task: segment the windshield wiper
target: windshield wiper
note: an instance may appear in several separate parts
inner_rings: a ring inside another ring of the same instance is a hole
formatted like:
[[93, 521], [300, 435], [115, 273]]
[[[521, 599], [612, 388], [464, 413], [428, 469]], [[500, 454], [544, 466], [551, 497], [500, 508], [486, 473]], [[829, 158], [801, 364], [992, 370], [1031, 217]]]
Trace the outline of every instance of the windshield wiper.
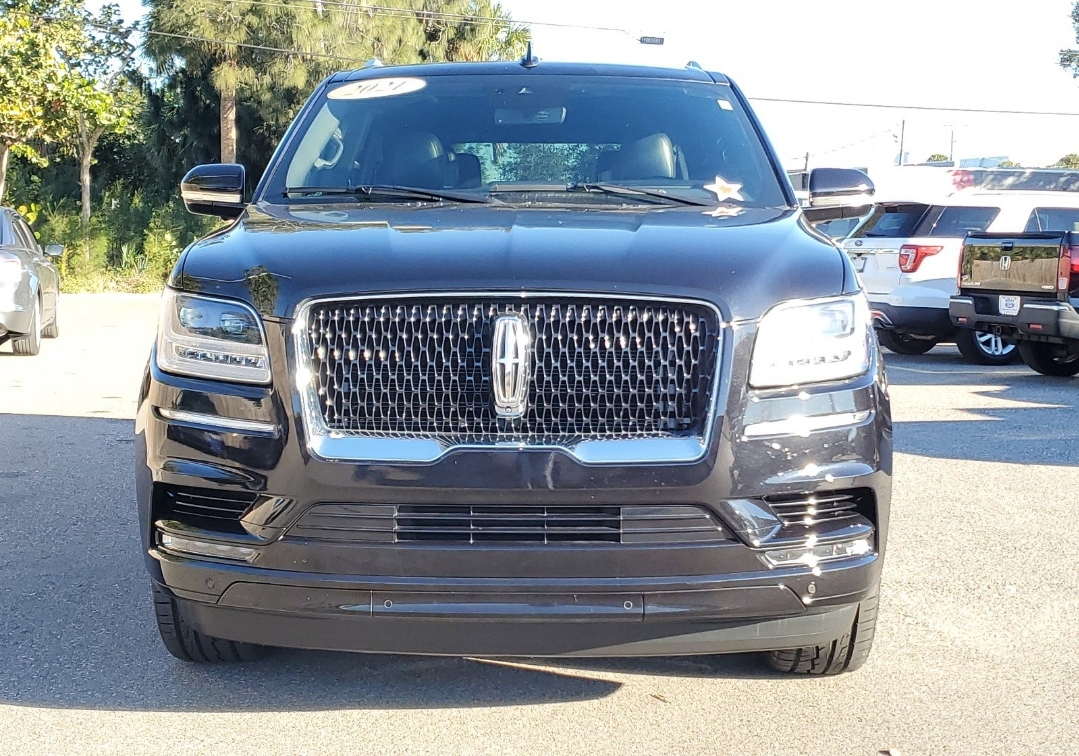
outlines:
[[432, 201], [448, 201], [466, 203], [486, 203], [489, 199], [489, 195], [480, 196], [440, 190], [393, 185], [365, 185], [353, 187], [336, 187], [310, 186], [286, 188], [283, 194], [287, 197], [293, 195], [325, 195], [343, 195], [362, 196], [370, 202], [375, 197], [386, 197]]
[[637, 196], [658, 199], [677, 204], [696, 206], [711, 206], [715, 203], [707, 201], [688, 198], [669, 194], [663, 191], [648, 189], [632, 186], [626, 186], [602, 182], [580, 182], [568, 185], [566, 191], [587, 192], [594, 192], [612, 195]]

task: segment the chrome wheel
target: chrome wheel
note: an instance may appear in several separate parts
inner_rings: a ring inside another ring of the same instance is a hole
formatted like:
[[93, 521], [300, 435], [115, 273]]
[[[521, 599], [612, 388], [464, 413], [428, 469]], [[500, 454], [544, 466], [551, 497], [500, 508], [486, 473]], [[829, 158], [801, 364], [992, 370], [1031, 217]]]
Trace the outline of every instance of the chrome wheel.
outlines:
[[988, 332], [961, 329], [956, 337], [956, 344], [965, 359], [975, 364], [988, 365], [1004, 365], [1014, 361], [1017, 357], [1016, 347], [1004, 337]]
[[999, 358], [1009, 356], [1016, 349], [1015, 345], [1007, 342], [999, 335], [986, 332], [975, 332], [976, 341], [980, 349], [989, 356]]

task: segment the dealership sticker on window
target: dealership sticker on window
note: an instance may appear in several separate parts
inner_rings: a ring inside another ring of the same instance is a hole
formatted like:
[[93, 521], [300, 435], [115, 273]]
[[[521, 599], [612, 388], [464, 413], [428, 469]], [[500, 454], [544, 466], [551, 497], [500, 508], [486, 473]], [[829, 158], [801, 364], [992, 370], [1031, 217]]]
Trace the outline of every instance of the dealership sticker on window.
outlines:
[[721, 109], [729, 111], [733, 110], [733, 106], [728, 100], [722, 99], [718, 99], [717, 102]]
[[714, 183], [702, 186], [704, 189], [716, 195], [717, 200], [721, 202], [730, 200], [739, 201], [745, 201], [740, 191], [743, 185], [729, 182], [717, 175]]
[[426, 80], [418, 78], [409, 77], [405, 78], [384, 78], [358, 81], [344, 85], [330, 91], [327, 96], [330, 100], [360, 100], [395, 96], [412, 93], [424, 89], [426, 85]]

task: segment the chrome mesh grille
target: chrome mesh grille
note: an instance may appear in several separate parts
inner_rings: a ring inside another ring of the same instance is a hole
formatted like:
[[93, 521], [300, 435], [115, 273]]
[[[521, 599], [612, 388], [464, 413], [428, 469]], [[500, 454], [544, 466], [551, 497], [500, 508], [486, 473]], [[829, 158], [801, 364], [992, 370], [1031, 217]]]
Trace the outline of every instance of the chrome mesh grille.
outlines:
[[[668, 302], [574, 298], [456, 298], [318, 302], [308, 311], [306, 349], [323, 422], [330, 431], [369, 436], [436, 438], [455, 444], [513, 441], [536, 444], [565, 444], [583, 440], [692, 435], [700, 434], [707, 417], [718, 354], [718, 325], [714, 311], [702, 305]], [[521, 418], [500, 418], [493, 409], [491, 382], [492, 331], [498, 315], [517, 313], [527, 321], [531, 334], [531, 367], [527, 409]]]

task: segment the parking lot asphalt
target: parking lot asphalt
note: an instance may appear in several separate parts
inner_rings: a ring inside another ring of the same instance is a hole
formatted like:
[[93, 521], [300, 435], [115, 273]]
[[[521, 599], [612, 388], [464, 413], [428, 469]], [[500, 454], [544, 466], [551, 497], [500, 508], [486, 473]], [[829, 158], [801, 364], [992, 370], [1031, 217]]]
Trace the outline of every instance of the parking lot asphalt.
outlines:
[[155, 297], [84, 295], [62, 298], [61, 339], [46, 342], [38, 358], [16, 357], [0, 346], [0, 754], [469, 754], [875, 754], [888, 748], [906, 754], [1073, 754], [1079, 734], [1079, 517], [1079, 380], [1044, 379], [1020, 365], [997, 368], [968, 366], [950, 346], [919, 357], [886, 356], [897, 426], [893, 515], [875, 650], [863, 670], [830, 679], [779, 677], [746, 656], [643, 660], [495, 661], [280, 651], [263, 662], [227, 667], [197, 667], [174, 661], [157, 639], [137, 532], [134, 497], [132, 427], [136, 391], [154, 332]]

